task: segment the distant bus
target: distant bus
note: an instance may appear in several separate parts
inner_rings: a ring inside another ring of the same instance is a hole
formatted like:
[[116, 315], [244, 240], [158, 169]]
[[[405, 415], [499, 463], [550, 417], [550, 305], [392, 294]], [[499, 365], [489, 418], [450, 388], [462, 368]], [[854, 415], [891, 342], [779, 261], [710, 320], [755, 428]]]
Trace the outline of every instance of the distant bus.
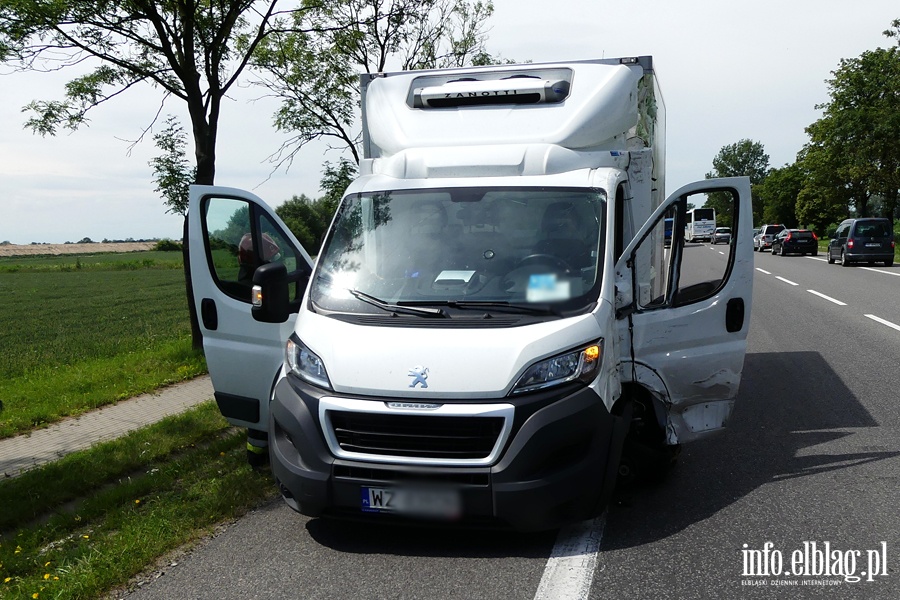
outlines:
[[674, 218], [664, 218], [664, 243], [665, 247], [670, 247], [671, 243]]
[[687, 212], [685, 230], [685, 238], [687, 241], [694, 242], [699, 240], [712, 241], [716, 226], [716, 217], [714, 208], [705, 208], [695, 208]]

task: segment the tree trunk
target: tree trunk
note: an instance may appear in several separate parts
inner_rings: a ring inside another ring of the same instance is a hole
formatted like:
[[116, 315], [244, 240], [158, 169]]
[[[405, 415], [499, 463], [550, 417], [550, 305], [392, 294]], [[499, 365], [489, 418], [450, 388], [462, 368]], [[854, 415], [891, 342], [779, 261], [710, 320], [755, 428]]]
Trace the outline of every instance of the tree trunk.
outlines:
[[200, 327], [195, 302], [194, 304], [192, 282], [190, 270], [189, 249], [189, 232], [188, 217], [185, 215], [183, 226], [183, 260], [187, 299], [189, 311], [191, 329], [192, 347], [195, 350], [202, 350], [203, 346], [203, 336]]
[[[194, 183], [200, 185], [213, 185], [215, 173], [215, 127], [211, 127], [207, 122], [205, 111], [199, 89], [195, 89], [193, 94], [189, 93], [188, 105], [192, 123], [192, 130], [195, 147], [196, 170]], [[188, 216], [186, 215], [183, 228], [183, 256], [185, 280], [191, 326], [192, 348], [199, 351], [203, 348], [203, 337], [193, 296], [193, 289], [190, 269]]]

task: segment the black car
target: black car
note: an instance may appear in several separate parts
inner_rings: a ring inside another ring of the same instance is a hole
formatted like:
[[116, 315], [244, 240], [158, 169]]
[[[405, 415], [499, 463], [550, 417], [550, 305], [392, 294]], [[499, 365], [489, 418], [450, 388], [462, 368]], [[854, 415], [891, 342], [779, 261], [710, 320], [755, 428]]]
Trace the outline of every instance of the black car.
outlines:
[[804, 229], [785, 229], [776, 235], [772, 243], [772, 255], [778, 255], [785, 256], [790, 253], [804, 255], [809, 254], [815, 257], [818, 253], [818, 239], [814, 232]]
[[871, 264], [879, 260], [889, 267], [893, 264], [895, 243], [893, 234], [891, 220], [884, 218], [856, 218], [843, 221], [830, 241], [828, 251], [828, 263], [832, 264], [839, 259], [844, 267], [857, 262], [867, 262]]

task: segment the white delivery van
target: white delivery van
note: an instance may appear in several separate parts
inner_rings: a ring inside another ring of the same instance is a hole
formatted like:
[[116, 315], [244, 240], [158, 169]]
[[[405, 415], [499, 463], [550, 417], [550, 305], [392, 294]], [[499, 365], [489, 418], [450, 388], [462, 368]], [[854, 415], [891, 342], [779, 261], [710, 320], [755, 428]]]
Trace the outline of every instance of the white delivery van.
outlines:
[[[365, 75], [362, 79], [364, 154], [359, 176], [345, 193], [315, 262], [265, 202], [241, 189], [196, 186], [191, 189], [189, 250], [194, 299], [202, 321], [205, 351], [218, 405], [231, 423], [248, 428], [251, 448], [267, 452], [284, 501], [303, 514], [363, 519], [422, 519], [538, 531], [601, 513], [616, 483], [662, 467], [679, 445], [723, 430], [731, 414], [742, 371], [751, 302], [752, 262], [750, 189], [747, 178], [706, 180], [685, 186], [664, 199], [664, 106], [650, 57], [628, 58]], [[683, 243], [687, 204], [702, 205], [711, 193], [729, 201], [737, 240], [723, 253]]]

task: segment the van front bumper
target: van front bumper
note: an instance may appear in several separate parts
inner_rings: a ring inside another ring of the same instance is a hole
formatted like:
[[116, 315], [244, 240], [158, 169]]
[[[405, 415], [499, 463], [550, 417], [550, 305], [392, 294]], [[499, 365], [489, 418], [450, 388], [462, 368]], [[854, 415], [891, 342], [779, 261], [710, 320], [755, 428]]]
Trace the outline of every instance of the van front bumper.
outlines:
[[[424, 486], [456, 494], [462, 510], [449, 518], [428, 518], [429, 523], [512, 528], [518, 530], [546, 530], [600, 514], [612, 495], [627, 425], [624, 419], [611, 414], [594, 390], [578, 385], [562, 386], [554, 391], [513, 398], [478, 401], [482, 404], [493, 402], [512, 403], [516, 408], [512, 431], [497, 461], [487, 466], [428, 466], [353, 460], [333, 456], [324, 439], [318, 408], [319, 399], [325, 396], [333, 398], [335, 394], [308, 385], [294, 378], [283, 378], [276, 387], [270, 411], [270, 456], [273, 473], [285, 501], [295, 510], [306, 515], [368, 520], [381, 520], [422, 523], [420, 518], [385, 512], [364, 512], [362, 501], [366, 488], [399, 489]], [[388, 402], [394, 398], [366, 398], [374, 402]]]

